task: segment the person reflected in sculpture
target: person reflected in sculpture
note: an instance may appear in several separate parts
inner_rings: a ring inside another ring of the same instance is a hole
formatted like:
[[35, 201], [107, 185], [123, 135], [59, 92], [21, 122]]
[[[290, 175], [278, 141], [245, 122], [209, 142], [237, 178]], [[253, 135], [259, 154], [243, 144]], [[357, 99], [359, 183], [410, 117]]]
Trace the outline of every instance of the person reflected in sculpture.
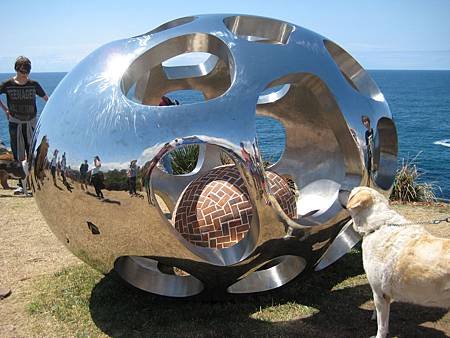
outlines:
[[61, 175], [61, 163], [60, 159], [58, 159], [57, 164], [57, 169], [56, 173], [57, 171], [57, 176], [60, 177]]
[[72, 192], [72, 187], [69, 183], [67, 179], [67, 176], [71, 174], [69, 174], [70, 170], [70, 166], [68, 169], [67, 166], [66, 153], [64, 152], [61, 158], [61, 163], [60, 161], [61, 169], [61, 176], [63, 181], [63, 185], [66, 187], [69, 192]]
[[31, 70], [31, 61], [26, 57], [20, 56], [16, 59], [14, 67], [16, 75], [0, 84], [0, 94], [6, 94], [7, 104], [5, 105], [0, 99], [0, 106], [4, 111], [9, 124], [9, 131], [11, 148], [15, 161], [22, 161], [30, 159], [30, 149], [33, 135], [36, 125], [36, 117], [37, 113], [36, 100], [36, 95], [47, 101], [48, 97], [39, 83], [29, 78]]
[[88, 175], [89, 166], [87, 160], [83, 160], [85, 161], [81, 164], [79, 169], [80, 173], [80, 178], [81, 188], [83, 191], [88, 190], [87, 185], [87, 173]]
[[66, 154], [64, 151], [63, 154], [61, 158], [60, 164], [61, 170], [61, 175], [63, 182], [64, 185], [67, 185], [66, 172], [66, 164], [67, 166], [66, 159]]
[[47, 157], [49, 145], [46, 136], [43, 136], [43, 137], [40, 144], [39, 145], [36, 150], [36, 155], [34, 159], [34, 177], [35, 177], [38, 189], [40, 189], [40, 185], [44, 185], [44, 178], [46, 177], [44, 168], [45, 169], [47, 162]]
[[[162, 158], [162, 164], [164, 168], [164, 169], [167, 173], [171, 174], [173, 173], [172, 162], [172, 158], [169, 152]], [[180, 105], [179, 101], [176, 99], [173, 100], [166, 96], [162, 96], [160, 99], [159, 106], [165, 106]]]
[[137, 171], [138, 169], [137, 164], [137, 160], [132, 160], [131, 162], [127, 173], [129, 186], [129, 193], [130, 197], [132, 197], [137, 196], [136, 187]]
[[165, 106], [178, 105], [180, 104], [178, 100], [174, 99], [174, 100], [171, 99], [167, 96], [162, 96], [160, 99], [159, 106]]
[[369, 117], [363, 114], [362, 118], [362, 122], [366, 129], [365, 134], [365, 138], [367, 153], [367, 161], [366, 163], [367, 167], [367, 171], [370, 177], [372, 173], [373, 167], [373, 139], [374, 133]]
[[54, 185], [57, 186], [56, 179], [56, 174], [58, 163], [58, 149], [55, 149], [50, 164], [50, 169]]
[[104, 188], [103, 178], [103, 174], [100, 169], [101, 167], [101, 161], [99, 157], [100, 156], [96, 156], [95, 155], [93, 164], [94, 166], [91, 173], [91, 183], [93, 184], [97, 198], [101, 199], [105, 198], [101, 190]]

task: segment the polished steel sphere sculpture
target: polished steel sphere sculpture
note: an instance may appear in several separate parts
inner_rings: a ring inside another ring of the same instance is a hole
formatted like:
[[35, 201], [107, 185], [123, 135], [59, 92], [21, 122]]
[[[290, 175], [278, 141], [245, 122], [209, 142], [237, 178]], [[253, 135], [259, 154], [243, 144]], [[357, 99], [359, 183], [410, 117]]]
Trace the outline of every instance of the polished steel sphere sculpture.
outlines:
[[[253, 16], [220, 14], [185, 17], [167, 23], [145, 34], [109, 43], [92, 52], [66, 76], [52, 94], [41, 116], [36, 130], [32, 160], [31, 183], [39, 208], [52, 230], [68, 249], [88, 264], [104, 273], [114, 270], [127, 282], [148, 292], [175, 297], [248, 293], [270, 290], [287, 283], [302, 273], [323, 269], [347, 252], [361, 238], [352, 230], [350, 217], [341, 203], [346, 190], [366, 184], [388, 195], [393, 181], [397, 155], [396, 131], [388, 105], [376, 84], [355, 59], [335, 43], [314, 32], [283, 21]], [[267, 167], [262, 161], [255, 117], [276, 119], [285, 129], [284, 150], [279, 160]], [[199, 152], [196, 167], [188, 173], [173, 174], [170, 162], [172, 152], [195, 145]], [[160, 106], [161, 97], [180, 90], [200, 92], [202, 101]]]

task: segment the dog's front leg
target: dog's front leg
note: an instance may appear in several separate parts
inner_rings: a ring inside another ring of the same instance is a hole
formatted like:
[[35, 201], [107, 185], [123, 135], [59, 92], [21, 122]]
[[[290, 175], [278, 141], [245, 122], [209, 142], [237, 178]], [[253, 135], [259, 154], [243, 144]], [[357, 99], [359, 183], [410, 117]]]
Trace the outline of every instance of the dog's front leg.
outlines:
[[380, 292], [373, 291], [373, 294], [376, 311], [377, 319], [377, 333], [376, 338], [385, 338], [388, 332], [389, 320], [390, 305], [390, 301], [389, 297], [385, 296]]

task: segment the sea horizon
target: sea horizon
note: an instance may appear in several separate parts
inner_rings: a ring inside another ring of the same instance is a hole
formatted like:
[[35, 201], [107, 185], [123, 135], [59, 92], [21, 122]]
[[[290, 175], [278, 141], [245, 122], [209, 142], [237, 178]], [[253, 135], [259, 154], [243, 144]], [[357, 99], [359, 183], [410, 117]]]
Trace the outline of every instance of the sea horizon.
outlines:
[[[371, 71], [401, 71], [410, 72], [408, 71], [415, 72], [420, 72], [424, 71], [435, 72], [443, 72], [450, 71], [450, 69], [399, 69], [379, 68], [366, 68], [364, 69], [370, 72]], [[33, 69], [30, 75], [31, 79], [33, 74], [42, 74], [63, 73], [67, 73], [71, 71], [72, 70], [64, 71], [35, 71]], [[2, 71], [1, 73], [0, 71], [0, 75], [8, 74], [9, 75], [14, 75], [17, 73], [13, 72], [8, 72]]]

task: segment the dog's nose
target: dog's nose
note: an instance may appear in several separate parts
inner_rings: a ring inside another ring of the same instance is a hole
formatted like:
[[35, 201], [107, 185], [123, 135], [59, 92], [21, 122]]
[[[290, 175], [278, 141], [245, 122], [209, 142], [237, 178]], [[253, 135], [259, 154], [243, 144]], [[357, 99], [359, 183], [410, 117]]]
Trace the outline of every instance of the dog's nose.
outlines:
[[348, 209], [346, 207], [350, 193], [350, 191], [348, 190], [341, 189], [340, 191], [339, 189], [338, 199], [341, 205], [344, 209]]

